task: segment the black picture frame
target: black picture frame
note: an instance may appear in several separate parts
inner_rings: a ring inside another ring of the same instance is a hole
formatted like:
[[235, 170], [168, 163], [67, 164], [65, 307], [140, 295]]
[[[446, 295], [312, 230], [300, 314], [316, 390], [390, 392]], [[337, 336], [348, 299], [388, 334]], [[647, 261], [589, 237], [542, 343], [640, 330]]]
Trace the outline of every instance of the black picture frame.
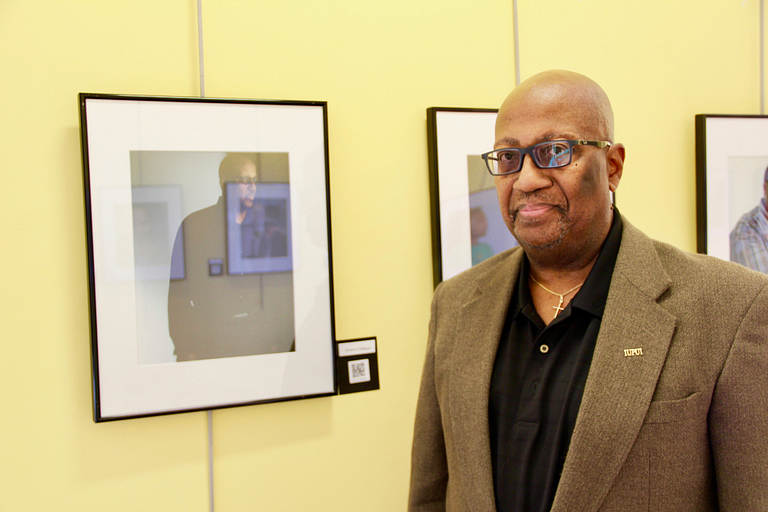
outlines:
[[[318, 101], [282, 101], [139, 96], [81, 93], [79, 99], [89, 282], [94, 422], [98, 422], [331, 395], [336, 394], [332, 259], [331, 242], [327, 102]], [[224, 192], [230, 173], [253, 182], [244, 186], [274, 190], [286, 209], [281, 227], [290, 240], [289, 267], [230, 272]], [[210, 330], [198, 336], [196, 350], [182, 351], [179, 347], [191, 344], [189, 332], [206, 328]], [[179, 303], [191, 312], [177, 322]], [[252, 164], [254, 178], [245, 175]]]
[[[427, 131], [431, 205], [433, 268], [434, 286], [447, 279], [469, 268], [481, 258], [514, 247], [517, 243], [508, 230], [501, 216], [492, 177], [479, 155], [494, 148], [494, 127], [498, 109], [447, 107], [429, 107], [427, 111]], [[478, 237], [473, 234], [478, 216], [486, 225], [485, 235]], [[479, 242], [473, 245], [472, 238]]]
[[757, 206], [764, 195], [763, 188], [764, 174], [768, 165], [768, 116], [754, 115], [699, 114], [695, 116], [697, 239], [697, 251], [727, 260], [732, 260], [745, 264], [738, 255], [731, 252], [731, 234], [740, 218]]

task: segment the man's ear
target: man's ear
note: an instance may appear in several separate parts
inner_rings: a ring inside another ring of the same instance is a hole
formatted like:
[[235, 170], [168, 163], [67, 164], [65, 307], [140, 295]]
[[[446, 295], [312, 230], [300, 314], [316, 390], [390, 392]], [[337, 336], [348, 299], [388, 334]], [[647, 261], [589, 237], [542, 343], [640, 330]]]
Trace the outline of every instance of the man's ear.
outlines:
[[608, 150], [606, 155], [608, 166], [608, 179], [611, 192], [615, 192], [618, 187], [622, 175], [625, 158], [625, 147], [620, 142], [611, 146]]

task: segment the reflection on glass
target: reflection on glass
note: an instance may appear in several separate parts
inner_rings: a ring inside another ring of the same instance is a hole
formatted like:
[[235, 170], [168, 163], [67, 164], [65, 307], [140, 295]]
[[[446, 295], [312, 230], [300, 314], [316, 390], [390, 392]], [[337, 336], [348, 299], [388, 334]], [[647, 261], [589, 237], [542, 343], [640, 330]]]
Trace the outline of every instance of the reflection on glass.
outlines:
[[[131, 155], [132, 208], [139, 364], [199, 360], [287, 352], [294, 350], [294, 315], [289, 186], [287, 153], [228, 153], [153, 151], [133, 151]], [[234, 208], [229, 208], [227, 200], [234, 200]], [[237, 253], [230, 252], [233, 245], [237, 245]]]
[[[183, 251], [187, 277], [183, 280], [170, 280], [168, 297], [168, 323], [177, 361], [219, 358], [291, 351], [294, 343], [293, 287], [290, 263], [278, 268], [243, 268], [242, 262], [254, 259], [253, 250], [260, 251], [257, 241], [266, 244], [267, 233], [274, 233], [267, 223], [267, 205], [262, 199], [256, 200], [259, 188], [279, 188], [286, 192], [281, 206], [286, 207], [288, 184], [260, 184], [257, 163], [252, 157], [240, 154], [228, 154], [219, 165], [219, 181], [223, 195], [216, 204], [192, 213], [185, 218], [178, 232], [183, 233], [184, 247], [175, 246], [173, 251]], [[283, 211], [282, 225], [283, 233], [287, 233], [287, 217]], [[241, 246], [235, 254], [227, 248], [236, 243]], [[229, 196], [235, 208], [228, 208], [225, 200]], [[286, 248], [282, 260], [291, 260]], [[232, 244], [227, 243], [228, 231], [237, 234], [229, 237]], [[248, 233], [248, 238], [244, 239], [243, 232]]]

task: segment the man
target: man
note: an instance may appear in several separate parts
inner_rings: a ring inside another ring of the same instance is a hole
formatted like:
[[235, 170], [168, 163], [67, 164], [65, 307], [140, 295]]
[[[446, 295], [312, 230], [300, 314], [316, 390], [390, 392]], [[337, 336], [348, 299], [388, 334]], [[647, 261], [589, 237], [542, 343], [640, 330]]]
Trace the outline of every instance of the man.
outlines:
[[763, 184], [763, 197], [755, 208], [742, 216], [730, 234], [730, 250], [731, 260], [754, 270], [764, 273], [768, 273], [768, 210], [766, 210], [766, 198], [768, 198], [768, 168], [765, 169]]
[[495, 151], [484, 155], [495, 180], [502, 216], [521, 247], [504, 252], [439, 285], [433, 301], [430, 334], [415, 424], [410, 501], [410, 511], [671, 511], [768, 511], [768, 278], [715, 258], [685, 253], [644, 236], [611, 206], [611, 193], [617, 189], [623, 170], [626, 148], [613, 142], [613, 115], [605, 92], [587, 77], [566, 71], [550, 71], [534, 76], [515, 89], [502, 104], [497, 118]]
[[234, 241], [227, 238], [226, 193], [235, 194], [236, 209], [230, 212], [231, 220], [238, 226], [229, 233], [240, 233], [241, 244], [248, 244], [241, 228], [253, 207], [258, 179], [257, 168], [250, 154], [231, 153], [222, 159], [219, 168], [219, 179], [222, 195], [216, 204], [192, 213], [185, 218], [176, 237], [173, 262], [183, 262], [183, 271], [175, 268], [170, 275], [184, 275], [184, 279], [170, 279], [168, 305], [169, 331], [174, 344], [177, 362], [293, 351], [294, 332], [292, 272], [236, 273], [232, 271], [227, 244]]

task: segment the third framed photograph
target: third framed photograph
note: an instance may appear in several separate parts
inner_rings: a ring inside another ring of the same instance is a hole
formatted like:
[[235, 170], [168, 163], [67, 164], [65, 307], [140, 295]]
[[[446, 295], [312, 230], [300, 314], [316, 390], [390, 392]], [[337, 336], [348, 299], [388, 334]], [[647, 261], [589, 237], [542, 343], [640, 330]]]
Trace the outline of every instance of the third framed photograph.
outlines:
[[768, 273], [768, 212], [765, 207], [768, 196], [768, 116], [711, 115], [696, 115], [697, 251], [735, 262], [764, 273]]
[[493, 149], [496, 109], [453, 108], [433, 107], [427, 110], [427, 128], [432, 215], [433, 273], [435, 286], [495, 254], [514, 247], [518, 244], [507, 228], [501, 216], [493, 178], [480, 155]]

